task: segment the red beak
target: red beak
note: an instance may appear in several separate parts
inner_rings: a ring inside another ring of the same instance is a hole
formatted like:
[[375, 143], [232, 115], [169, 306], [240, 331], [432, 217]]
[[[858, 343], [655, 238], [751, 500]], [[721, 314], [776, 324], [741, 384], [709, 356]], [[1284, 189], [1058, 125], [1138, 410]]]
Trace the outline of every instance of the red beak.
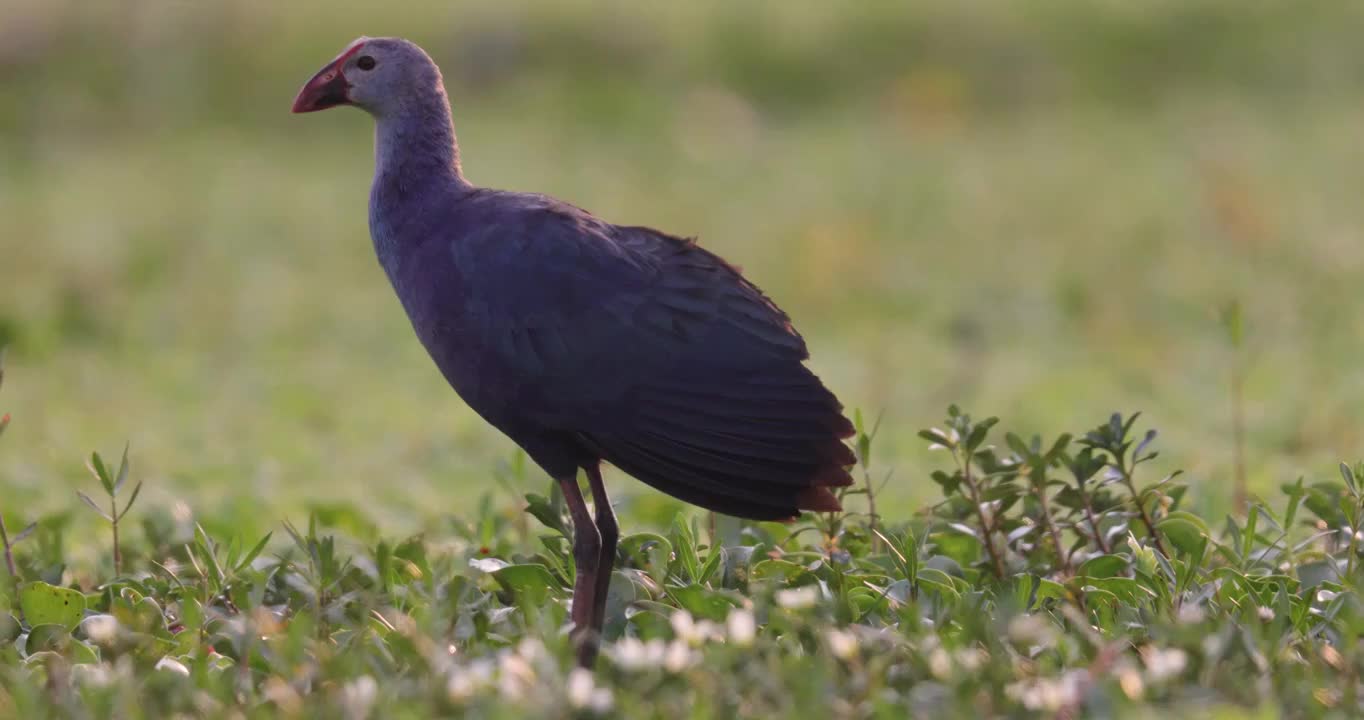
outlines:
[[292, 113], [314, 112], [350, 102], [348, 91], [351, 86], [342, 72], [345, 62], [365, 45], [366, 38], [361, 38], [310, 79], [299, 92], [293, 104]]
[[348, 91], [350, 87], [340, 68], [344, 58], [339, 58], [321, 70], [308, 81], [299, 92], [292, 106], [292, 113], [313, 112], [349, 103]]

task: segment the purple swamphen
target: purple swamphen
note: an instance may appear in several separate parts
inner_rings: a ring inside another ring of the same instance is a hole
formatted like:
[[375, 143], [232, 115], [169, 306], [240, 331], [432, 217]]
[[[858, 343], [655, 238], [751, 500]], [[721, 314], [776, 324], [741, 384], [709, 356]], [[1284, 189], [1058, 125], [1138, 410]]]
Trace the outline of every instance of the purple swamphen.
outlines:
[[[481, 417], [512, 439], [561, 486], [573, 521], [576, 575], [571, 614], [581, 664], [591, 665], [596, 655], [619, 531], [598, 467], [604, 461], [669, 495], [713, 511], [756, 520], [790, 520], [804, 510], [835, 511], [842, 509], [830, 488], [850, 485], [854, 456], [843, 440], [854, 432], [837, 399], [805, 365], [807, 347], [784, 313], [734, 267], [691, 241], [644, 227], [613, 225], [548, 196], [476, 188], [463, 177], [449, 106], [438, 67], [418, 45], [398, 38], [359, 38], [305, 84], [292, 106], [296, 114], [349, 104], [367, 111], [377, 123], [369, 221], [375, 252], [422, 343], [451, 386]], [[578, 485], [577, 470], [585, 470], [595, 507], [595, 523]]]

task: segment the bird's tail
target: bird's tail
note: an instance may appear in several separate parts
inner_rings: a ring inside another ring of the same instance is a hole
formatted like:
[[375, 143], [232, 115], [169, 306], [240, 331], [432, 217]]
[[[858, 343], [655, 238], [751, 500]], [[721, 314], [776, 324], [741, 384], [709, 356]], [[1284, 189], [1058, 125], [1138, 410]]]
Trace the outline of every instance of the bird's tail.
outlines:
[[722, 383], [682, 379], [638, 388], [634, 404], [639, 410], [632, 427], [616, 433], [584, 435], [584, 442], [605, 460], [660, 491], [712, 511], [757, 520], [783, 520], [797, 517], [801, 510], [838, 511], [842, 508], [830, 488], [851, 485], [853, 480], [848, 470], [856, 458], [843, 440], [855, 432], [836, 397], [804, 365], [793, 365], [781, 373], [767, 373]]

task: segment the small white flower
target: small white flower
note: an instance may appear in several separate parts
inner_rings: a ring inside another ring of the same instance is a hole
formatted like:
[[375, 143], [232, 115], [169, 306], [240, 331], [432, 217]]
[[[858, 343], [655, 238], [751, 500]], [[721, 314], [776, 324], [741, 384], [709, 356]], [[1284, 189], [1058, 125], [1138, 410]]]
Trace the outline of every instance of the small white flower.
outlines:
[[1263, 606], [1257, 607], [1257, 615], [1261, 621], [1267, 623], [1272, 621], [1275, 617], [1275, 613], [1271, 608]]
[[605, 715], [611, 711], [614, 703], [612, 692], [609, 688], [602, 687], [594, 689], [588, 707], [589, 710], [598, 715]]
[[536, 679], [534, 670], [524, 657], [515, 653], [503, 653], [499, 658], [498, 689], [504, 699], [520, 699], [525, 695], [527, 690], [535, 685]]
[[262, 689], [262, 695], [277, 706], [281, 715], [295, 715], [301, 713], [304, 703], [302, 698], [296, 689], [282, 678], [277, 676], [267, 679]]
[[696, 623], [695, 628], [696, 635], [698, 642], [714, 641], [715, 642], [723, 642], [725, 637], [724, 629], [718, 624], [712, 621], [704, 619]]
[[492, 661], [486, 658], [480, 658], [465, 666], [456, 668], [450, 675], [447, 681], [447, 694], [452, 702], [461, 703], [471, 698], [479, 691], [489, 685], [494, 673], [494, 666]]
[[451, 673], [447, 681], [447, 695], [451, 702], [458, 704], [467, 700], [474, 695], [478, 687], [471, 675], [461, 672]]
[[679, 673], [697, 661], [697, 655], [686, 643], [676, 640], [668, 645], [663, 663], [666, 670], [673, 673]]
[[167, 656], [160, 659], [155, 666], [155, 669], [167, 671], [181, 675], [186, 676], [190, 675], [189, 669], [179, 661], [173, 658]]
[[752, 644], [756, 635], [756, 621], [753, 613], [748, 610], [739, 608], [731, 611], [728, 616], [726, 622], [729, 641], [737, 646], [746, 647]]
[[369, 716], [377, 695], [377, 683], [373, 677], [364, 675], [345, 684], [341, 690], [345, 715], [348, 720], [361, 720]]
[[646, 643], [632, 637], [626, 637], [621, 640], [611, 647], [608, 653], [614, 662], [622, 669], [626, 671], [641, 671], [657, 668], [662, 666], [667, 647], [661, 639], [657, 638], [652, 639]]
[[779, 606], [789, 609], [801, 609], [813, 607], [819, 599], [819, 589], [813, 585], [808, 585], [803, 587], [778, 590], [775, 594], [775, 600]]
[[534, 663], [538, 660], [548, 657], [544, 644], [537, 638], [531, 637], [525, 637], [517, 644], [517, 654], [530, 663]]
[[71, 666], [71, 673], [73, 680], [79, 684], [97, 687], [105, 687], [111, 685], [116, 680], [109, 664], [104, 662], [96, 664], [75, 664]]
[[943, 648], [939, 647], [933, 650], [929, 656], [929, 668], [932, 675], [939, 680], [945, 680], [951, 675], [953, 667], [950, 655]]
[[697, 627], [690, 613], [685, 610], [680, 609], [673, 612], [670, 618], [670, 623], [676, 637], [681, 640], [695, 644], [699, 644], [699, 640], [704, 638], [697, 638]]
[[1197, 624], [1203, 622], [1206, 616], [1204, 609], [1199, 605], [1190, 603], [1181, 606], [1176, 616], [1177, 621], [1182, 624]]
[[1158, 683], [1175, 677], [1182, 673], [1187, 665], [1187, 655], [1183, 650], [1177, 649], [1162, 650], [1148, 647], [1142, 653], [1148, 676], [1153, 683]]
[[570, 706], [579, 710], [587, 710], [593, 714], [604, 715], [610, 711], [614, 703], [611, 689], [604, 687], [597, 687], [591, 671], [581, 668], [575, 668], [568, 676], [566, 690]]
[[1006, 693], [1030, 710], [1055, 712], [1065, 707], [1073, 705], [1078, 701], [1083, 677], [1087, 674], [1083, 671], [1073, 671], [1056, 678], [1039, 678], [1029, 681], [1022, 681], [1011, 684], [1006, 688]]
[[837, 658], [848, 661], [857, 656], [859, 648], [858, 640], [854, 633], [837, 629], [830, 629], [826, 634], [827, 641], [831, 652]]
[[591, 671], [576, 666], [570, 673], [567, 679], [566, 691], [569, 704], [576, 709], [581, 709], [586, 707], [591, 703], [595, 685]]
[[118, 636], [120, 625], [117, 619], [113, 615], [102, 614], [91, 616], [82, 621], [81, 625], [90, 641], [98, 645], [105, 645], [113, 642]]
[[989, 656], [983, 651], [975, 647], [959, 650], [955, 655], [955, 659], [958, 665], [968, 672], [973, 672], [977, 670], [987, 662]]
[[1129, 666], [1118, 671], [1119, 686], [1127, 697], [1132, 700], [1140, 700], [1144, 693], [1144, 685], [1140, 673]]
[[1056, 631], [1053, 625], [1043, 617], [1036, 615], [1019, 615], [1011, 620], [1008, 627], [1008, 636], [1016, 645], [1028, 648], [1045, 648], [1050, 646], [1055, 642]]
[[1321, 603], [1328, 603], [1332, 601], [1337, 597], [1338, 593], [1323, 589], [1316, 594], [1316, 600]]

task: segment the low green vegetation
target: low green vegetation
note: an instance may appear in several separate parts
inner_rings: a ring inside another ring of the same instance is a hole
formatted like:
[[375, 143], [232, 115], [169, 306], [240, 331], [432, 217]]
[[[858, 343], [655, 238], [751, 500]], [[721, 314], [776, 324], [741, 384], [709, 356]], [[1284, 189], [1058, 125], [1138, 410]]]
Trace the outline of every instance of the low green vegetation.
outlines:
[[[170, 516], [134, 505], [141, 484], [126, 455], [116, 468], [93, 454], [88, 467], [105, 500], [79, 495], [93, 513], [45, 517], [3, 542], [7, 568], [0, 593], [0, 715], [18, 717], [426, 717], [436, 715], [501, 718], [960, 717], [1189, 717], [1352, 717], [1364, 710], [1358, 672], [1364, 657], [1364, 607], [1357, 592], [1364, 552], [1364, 465], [1341, 465], [1338, 480], [1287, 484], [1276, 502], [1251, 497], [1244, 513], [1214, 519], [1185, 510], [1187, 487], [1157, 459], [1157, 434], [1118, 414], [1083, 435], [1025, 439], [951, 407], [945, 424], [920, 433], [943, 460], [932, 476], [941, 500], [915, 516], [879, 516], [852, 508], [872, 506], [878, 475], [865, 471], [866, 485], [843, 491], [848, 513], [810, 516], [789, 525], [677, 516], [667, 530], [630, 533], [622, 539], [607, 606], [606, 643], [595, 674], [576, 668], [565, 623], [572, 580], [571, 529], [558, 498], [529, 494], [512, 508], [486, 500], [439, 532], [394, 539], [375, 535], [360, 509], [336, 507], [312, 515], [304, 529], [285, 523], [279, 538], [210, 533], [187, 507]], [[93, 563], [75, 563], [66, 545], [68, 523], [97, 524], [102, 519], [113, 531]], [[865, 460], [875, 433], [863, 427], [856, 441]]]

